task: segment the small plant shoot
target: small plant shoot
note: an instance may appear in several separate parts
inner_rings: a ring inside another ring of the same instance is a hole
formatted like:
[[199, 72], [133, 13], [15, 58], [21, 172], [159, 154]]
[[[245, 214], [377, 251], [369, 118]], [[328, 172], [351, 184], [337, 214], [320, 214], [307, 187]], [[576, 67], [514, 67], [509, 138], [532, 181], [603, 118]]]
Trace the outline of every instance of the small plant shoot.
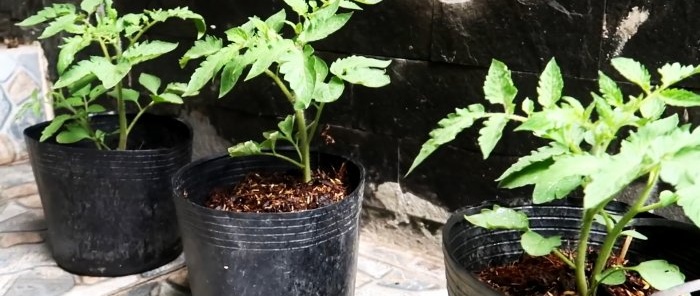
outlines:
[[[148, 10], [137, 14], [132, 13], [120, 16], [114, 7], [112, 0], [83, 0], [78, 7], [69, 3], [48, 6], [16, 25], [26, 27], [47, 23], [39, 39], [49, 38], [63, 32], [57, 64], [58, 79], [53, 86], [52, 95], [54, 107], [65, 112], [55, 117], [42, 132], [41, 142], [55, 135], [58, 143], [68, 144], [91, 139], [99, 149], [127, 149], [128, 137], [140, 117], [153, 106], [161, 103], [181, 104], [185, 85], [181, 83], [171, 83], [164, 86], [158, 77], [144, 73], [138, 77], [138, 82], [147, 94], [147, 100], [141, 100], [141, 92], [128, 87], [124, 83], [134, 67], [144, 62], [155, 59], [175, 49], [179, 44], [156, 40], [143, 40], [144, 34], [152, 27], [171, 18], [176, 18], [193, 21], [200, 38], [205, 32], [205, 23], [202, 17], [186, 8]], [[107, 95], [115, 100], [119, 122], [118, 131], [104, 131], [93, 128], [90, 123], [90, 115], [107, 111], [105, 107], [97, 103], [98, 98]], [[93, 44], [101, 55], [89, 56], [82, 60], [75, 61], [76, 56]], [[110, 147], [104, 139], [115, 134], [119, 137], [116, 147]], [[130, 120], [127, 115], [127, 104], [132, 104], [137, 113]]]
[[[686, 108], [700, 106], [700, 95], [676, 86], [678, 82], [700, 73], [700, 67], [681, 65], [677, 63], [667, 64], [657, 70], [659, 85], [652, 84], [652, 75], [646, 67], [633, 59], [618, 57], [610, 61], [615, 70], [640, 90], [638, 94], [625, 96], [614, 80], [599, 71], [598, 90], [591, 93], [592, 99], [588, 104], [563, 94], [563, 79], [556, 61], [551, 59], [541, 74], [535, 99], [527, 98], [516, 104], [517, 90], [513, 83], [510, 70], [501, 61], [493, 60], [484, 83], [485, 100], [498, 112], [487, 111], [485, 104], [475, 104], [457, 110], [440, 121], [414, 160], [409, 173], [442, 145], [451, 141], [463, 130], [483, 120], [478, 140], [484, 159], [488, 158], [498, 142], [507, 123], [517, 122], [516, 131], [528, 132], [547, 141], [547, 145], [539, 148], [511, 165], [497, 180], [503, 188], [515, 188], [530, 185], [534, 186], [532, 198], [536, 205], [567, 197], [576, 188], [583, 188], [583, 220], [580, 226], [580, 238], [573, 257], [568, 259], [559, 248], [561, 243], [559, 236], [545, 237], [529, 229], [526, 214], [498, 207], [465, 218], [474, 225], [490, 229], [514, 229], [522, 232], [521, 243], [523, 250], [534, 257], [553, 253], [575, 270], [578, 295], [593, 296], [599, 285], [616, 285], [625, 282], [625, 271], [637, 271], [654, 289], [663, 290], [683, 283], [685, 279], [677, 266], [662, 260], [645, 261], [636, 266], [624, 266], [621, 262], [608, 264], [618, 240], [624, 237], [627, 246], [633, 238], [646, 239], [643, 235], [625, 227], [636, 215], [675, 204], [679, 205], [696, 225], [700, 225], [700, 204], [698, 200], [700, 173], [700, 129], [681, 122], [678, 115], [667, 110], [668, 106]], [[609, 215], [603, 208], [636, 180], [644, 181], [644, 188], [631, 204], [627, 212], [620, 216]], [[595, 262], [587, 262], [588, 241], [595, 222], [604, 225], [607, 232], [604, 242], [599, 248]], [[659, 182], [670, 184], [674, 189], [661, 192], [656, 203], [651, 198]], [[586, 265], [593, 266], [589, 276], [585, 269]], [[624, 258], [625, 246], [619, 257]]]
[[[245, 24], [227, 30], [225, 40], [209, 36], [197, 42], [180, 60], [183, 68], [190, 60], [204, 58], [188, 84], [185, 95], [193, 95], [215, 77], [220, 76], [219, 96], [224, 96], [232, 90], [239, 80], [247, 81], [264, 74], [277, 85], [294, 111], [280, 122], [277, 130], [263, 132], [263, 142], [249, 141], [241, 143], [227, 149], [231, 157], [251, 155], [271, 155], [288, 161], [302, 170], [305, 183], [311, 181], [310, 146], [318, 127], [320, 118], [325, 105], [339, 99], [344, 92], [346, 83], [375, 88], [385, 86], [391, 81], [385, 70], [391, 62], [359, 56], [351, 56], [338, 59], [329, 65], [315, 53], [311, 43], [325, 38], [342, 28], [350, 19], [354, 12], [340, 12], [344, 10], [361, 10], [360, 4], [377, 4], [382, 0], [284, 0], [295, 15], [289, 18], [285, 8], [264, 20], [257, 17], [251, 17]], [[278, 141], [292, 145], [298, 157], [292, 158], [276, 153], [275, 148]]]

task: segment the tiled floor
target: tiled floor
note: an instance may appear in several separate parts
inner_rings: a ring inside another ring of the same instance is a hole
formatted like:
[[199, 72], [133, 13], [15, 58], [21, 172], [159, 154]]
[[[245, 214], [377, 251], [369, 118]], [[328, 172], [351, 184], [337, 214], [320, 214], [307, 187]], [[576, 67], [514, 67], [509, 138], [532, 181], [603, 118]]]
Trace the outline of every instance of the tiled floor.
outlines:
[[[43, 213], [29, 164], [23, 163], [10, 166], [0, 166], [0, 252], [0, 295], [5, 296], [84, 295], [173, 296], [188, 295], [186, 269], [182, 256], [169, 264], [155, 270], [136, 275], [112, 278], [101, 278], [78, 276], [66, 272], [56, 266], [51, 257], [45, 243], [46, 226], [43, 219]], [[444, 285], [444, 269], [438, 248], [435, 252], [413, 251], [394, 244], [374, 239], [378, 236], [364, 228], [361, 237], [355, 296], [442, 296], [447, 295]]]

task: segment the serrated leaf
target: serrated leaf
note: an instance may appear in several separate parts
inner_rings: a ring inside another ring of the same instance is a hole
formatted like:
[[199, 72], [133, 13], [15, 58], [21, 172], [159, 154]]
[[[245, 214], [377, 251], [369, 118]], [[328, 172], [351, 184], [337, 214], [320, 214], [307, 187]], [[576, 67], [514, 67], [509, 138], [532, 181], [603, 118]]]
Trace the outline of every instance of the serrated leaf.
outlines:
[[172, 51], [178, 47], [178, 43], [174, 43], [155, 40], [151, 41], [148, 41], [136, 44], [129, 48], [123, 53], [122, 58], [128, 61], [132, 66], [161, 56]]
[[650, 119], [655, 119], [662, 115], [665, 110], [665, 105], [663, 100], [658, 96], [650, 96], [643, 100], [640, 106], [640, 111], [643, 117]]
[[[247, 75], [244, 80], [247, 81], [258, 76], [268, 70], [273, 63], [279, 59], [280, 65], [280, 72], [282, 72], [283, 63], [293, 60], [295, 62], [300, 62], [294, 58], [299, 58], [299, 54], [304, 55], [302, 50], [295, 47], [293, 43], [289, 40], [277, 40], [279, 41], [267, 42], [260, 42], [253, 48], [246, 52], [246, 58], [254, 61]], [[291, 66], [287, 64], [285, 71], [289, 71]], [[297, 64], [293, 66], [299, 66], [302, 64]]]
[[91, 14], [96, 11], [97, 7], [104, 2], [101, 0], [83, 0], [80, 5], [81, 9], [86, 12], [86, 13]]
[[582, 181], [581, 177], [577, 176], [566, 176], [568, 177], [544, 180], [535, 184], [533, 195], [533, 204], [541, 204], [550, 202], [556, 199], [560, 199], [565, 197], [570, 193], [581, 185]]
[[70, 3], [56, 3], [52, 5], [45, 7], [39, 11], [35, 14], [27, 18], [21, 22], [16, 25], [19, 26], [24, 27], [33, 26], [45, 22], [48, 20], [53, 19], [69, 14], [75, 14], [76, 9], [74, 5]]
[[90, 44], [90, 40], [86, 39], [81, 36], [71, 36], [73, 37], [64, 38], [63, 43], [60, 47], [61, 49], [59, 53], [57, 62], [56, 66], [59, 74], [63, 74], [70, 64], [74, 61], [75, 55]]
[[676, 193], [678, 195], [678, 199], [677, 204], [681, 206], [686, 216], [696, 225], [700, 225], [700, 185], [694, 185], [679, 189]]
[[561, 98], [563, 87], [563, 81], [560, 69], [555, 60], [556, 59], [551, 59], [546, 66], [540, 77], [537, 89], [538, 93], [538, 102], [542, 107], [548, 108], [556, 104], [557, 101]]
[[45, 39], [53, 36], [63, 31], [71, 30], [71, 27], [77, 26], [75, 22], [78, 16], [74, 14], [67, 14], [57, 18], [46, 27], [43, 32], [37, 39]]
[[[138, 103], [138, 98], [140, 97], [140, 93], [138, 91], [131, 89], [127, 88], [123, 88], [121, 91], [121, 95], [124, 100], [133, 102]], [[113, 89], [108, 93], [107, 93], [110, 97], [114, 98], [118, 98], [119, 95], [117, 89]]]
[[286, 13], [284, 9], [280, 10], [280, 11], [266, 19], [265, 22], [269, 28], [276, 32], [279, 32], [282, 28], [283, 27], [286, 20]]
[[390, 78], [386, 73], [386, 68], [391, 64], [391, 60], [384, 61], [376, 59], [359, 56], [351, 56], [349, 57], [339, 59], [332, 63], [330, 68], [330, 72], [342, 79], [352, 84], [362, 85], [368, 87], [381, 87], [390, 83]]
[[508, 119], [505, 114], [497, 114], [484, 121], [484, 126], [480, 129], [479, 133], [478, 142], [484, 159], [487, 159], [490, 154], [493, 150], [500, 139], [502, 135], [503, 130], [506, 126], [508, 122]]
[[541, 235], [533, 231], [527, 231], [522, 234], [521, 239], [521, 245], [524, 251], [528, 254], [532, 256], [544, 256], [549, 254], [561, 245], [561, 237], [559, 236], [544, 237]]
[[663, 86], [666, 87], [674, 84], [694, 74], [696, 68], [692, 66], [688, 66], [680, 65], [678, 62], [670, 64], [666, 64], [657, 70], [661, 76], [661, 81]]
[[651, 88], [651, 77], [648, 70], [640, 63], [632, 59], [622, 57], [612, 58], [611, 62], [612, 66], [624, 77], [631, 82], [635, 83], [642, 88], [645, 92], [649, 92]]
[[645, 281], [646, 281], [653, 287], [658, 290], [663, 290], [685, 283], [685, 276], [680, 271], [678, 267], [664, 260], [652, 260], [650, 261], [643, 262], [637, 266], [633, 267], [629, 267], [629, 269], [637, 271]]
[[517, 94], [517, 90], [513, 83], [510, 71], [506, 65], [500, 61], [494, 59], [491, 63], [483, 88], [486, 100], [493, 104], [500, 104], [506, 106], [506, 110], [512, 110], [511, 106], [514, 99]]
[[638, 177], [642, 165], [641, 162], [644, 155], [631, 155], [631, 153], [620, 153], [611, 158], [610, 161], [605, 161], [598, 171], [590, 176], [591, 181], [584, 190], [584, 208], [587, 209], [595, 208], [611, 199], [620, 191], [625, 188]]
[[528, 217], [522, 212], [505, 207], [501, 207], [495, 204], [492, 209], [483, 209], [480, 213], [467, 216], [465, 214], [465, 219], [470, 223], [480, 227], [492, 230], [497, 229], [508, 229], [526, 231], [529, 227]]
[[623, 236], [629, 236], [635, 239], [643, 240], [647, 240], [648, 238], [644, 235], [641, 233], [640, 233], [637, 231], [630, 229], [631, 230], [626, 230], [621, 232], [620, 235]]
[[596, 280], [597, 280], [602, 284], [611, 286], [624, 284], [626, 281], [626, 272], [622, 269], [616, 268], [612, 268], [604, 271], [600, 274], [596, 276]]
[[305, 110], [310, 106], [315, 87], [314, 59], [311, 55], [312, 51], [309, 46], [303, 50], [295, 49], [289, 51], [280, 57], [280, 71], [283, 75], [284, 80], [288, 82], [295, 95], [295, 99], [294, 106], [295, 110]]
[[290, 139], [294, 138], [293, 137], [294, 124], [295, 120], [295, 116], [293, 115], [288, 115], [284, 120], [278, 123], [278, 127], [280, 132], [286, 137]]
[[149, 74], [145, 73], [141, 73], [139, 77], [139, 83], [152, 94], [157, 94], [159, 89], [161, 85], [161, 80], [159, 77]]
[[659, 92], [659, 94], [665, 103], [672, 106], [683, 107], [693, 107], [700, 106], [700, 95], [697, 94], [691, 91], [680, 89], [667, 89]]
[[179, 63], [181, 67], [185, 67], [190, 60], [196, 59], [213, 54], [220, 51], [223, 46], [222, 40], [213, 36], [207, 36], [203, 39], [195, 41], [194, 45], [180, 58]]
[[291, 7], [293, 11], [300, 15], [305, 15], [308, 11], [308, 6], [305, 0], [284, 0], [285, 3]]
[[302, 42], [307, 43], [323, 39], [334, 33], [343, 27], [351, 19], [353, 12], [343, 13], [334, 15], [326, 19], [320, 18], [314, 18], [310, 19], [306, 26], [304, 26], [303, 30], [298, 37]]
[[110, 89], [117, 85], [131, 70], [131, 65], [127, 63], [119, 63], [116, 65], [112, 64], [107, 58], [101, 57], [93, 57], [89, 60], [93, 65], [91, 68], [92, 73], [101, 81], [105, 88]]
[[233, 52], [224, 48], [206, 58], [193, 73], [188, 84], [187, 89], [184, 95], [189, 96], [195, 94], [215, 76], [217, 72], [237, 54], [237, 51]]
[[191, 20], [194, 24], [197, 31], [197, 39], [201, 38], [206, 32], [206, 24], [204, 18], [200, 15], [191, 11], [186, 7], [179, 7], [173, 9], [163, 10], [147, 11], [150, 17], [155, 21], [159, 22], [163, 22], [170, 18], [179, 18], [185, 20]]
[[609, 105], [616, 106], [623, 106], [623, 96], [622, 92], [618, 86], [616, 82], [602, 72], [600, 70], [598, 73], [599, 77], [598, 82], [600, 92], [603, 98], [607, 101]]
[[238, 81], [244, 70], [247, 65], [243, 61], [241, 56], [236, 56], [229, 62], [225, 65], [222, 71], [221, 76], [221, 80], [219, 92], [219, 98], [221, 98], [227, 94], [231, 91]]
[[358, 10], [362, 10], [362, 8], [360, 6], [349, 0], [342, 0], [339, 5], [341, 7], [347, 9]]
[[[540, 147], [537, 151], [532, 151], [530, 155], [520, 157], [517, 162], [510, 166], [501, 176], [496, 179], [496, 181], [501, 181], [501, 186], [507, 186], [518, 178], [518, 173], [522, 172], [528, 168], [532, 167], [539, 164], [540, 169], [545, 169], [550, 166], [553, 162], [552, 158], [555, 156], [561, 155], [567, 152], [569, 150], [557, 145], [552, 146]], [[543, 162], [545, 166], [542, 166]]]
[[162, 93], [164, 94], [156, 95], [152, 95], [151, 98], [155, 103], [161, 103], [180, 104], [184, 104], [183, 99], [179, 96], [175, 94], [171, 93]]
[[69, 125], [66, 130], [59, 133], [56, 138], [56, 142], [63, 144], [69, 144], [78, 142], [84, 139], [89, 139], [90, 135], [88, 131], [78, 125]]
[[65, 72], [61, 75], [52, 88], [57, 89], [73, 85], [75, 83], [87, 77], [87, 76], [94, 75], [92, 72], [94, 65], [95, 64], [88, 60], [83, 60], [71, 67]]
[[342, 96], [345, 86], [343, 80], [335, 76], [334, 75], [328, 83], [317, 83], [316, 87], [314, 91], [314, 101], [322, 103], [329, 103], [333, 102], [337, 100]]
[[50, 124], [45, 127], [42, 131], [41, 136], [39, 141], [42, 142], [54, 135], [61, 127], [63, 127], [64, 123], [72, 118], [71, 116], [66, 114], [62, 114], [57, 116], [52, 120]]
[[484, 108], [480, 105], [473, 105], [468, 108], [460, 108], [456, 109], [456, 112], [448, 114], [447, 116], [438, 122], [438, 127], [430, 132], [430, 139], [423, 144], [419, 153], [414, 160], [406, 175], [410, 174], [413, 170], [438, 148], [442, 145], [454, 140], [457, 134], [463, 130], [472, 126], [476, 120], [484, 116]]
[[252, 141], [246, 141], [246, 142], [238, 144], [232, 147], [228, 148], [228, 152], [231, 157], [244, 156], [254, 155], [262, 153], [260, 145], [256, 142]]

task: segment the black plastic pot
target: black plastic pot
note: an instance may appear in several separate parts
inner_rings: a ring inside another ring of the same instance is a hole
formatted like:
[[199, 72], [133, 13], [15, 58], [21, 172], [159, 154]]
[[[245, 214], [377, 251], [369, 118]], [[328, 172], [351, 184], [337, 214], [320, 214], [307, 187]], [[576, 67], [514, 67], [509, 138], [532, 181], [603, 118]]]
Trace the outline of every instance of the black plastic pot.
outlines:
[[[464, 215], [476, 214], [485, 208], [491, 208], [495, 204], [521, 210], [528, 215], [532, 229], [545, 236], [562, 235], [562, 239], [572, 247], [577, 243], [582, 212], [580, 200], [565, 200], [543, 205], [533, 205], [527, 200], [516, 199], [504, 201], [488, 201], [477, 206], [464, 208], [457, 211], [449, 218], [443, 229], [443, 252], [445, 260], [448, 296], [500, 296], [504, 295], [478, 280], [475, 273], [487, 267], [517, 261], [523, 253], [520, 243], [520, 232], [509, 230], [493, 231], [474, 226], [464, 219]], [[672, 221], [646, 213], [644, 217], [634, 220], [635, 229], [649, 238], [649, 240], [634, 240], [630, 250], [630, 257], [639, 261], [655, 259], [664, 259], [679, 266], [689, 280], [700, 277], [700, 264], [697, 260], [700, 256], [700, 251], [693, 245], [687, 243], [688, 237], [700, 237], [700, 230], [689, 224]], [[605, 232], [601, 225], [594, 225], [589, 242], [594, 246], [602, 244]], [[627, 206], [622, 203], [611, 203], [607, 209], [611, 213], [621, 213]]]
[[231, 157], [224, 155], [194, 162], [178, 171], [173, 179], [176, 207], [183, 240], [191, 290], [194, 296], [222, 295], [269, 296], [274, 295], [297, 296], [350, 296], [354, 294], [358, 241], [359, 217], [364, 187], [364, 169], [358, 164], [340, 157], [321, 153], [313, 155], [312, 166], [333, 167], [337, 169], [345, 161], [352, 192], [340, 202], [317, 209], [291, 213], [237, 213], [215, 210], [202, 206], [209, 191], [218, 186], [237, 183], [250, 171], [283, 171], [296, 169], [285, 162], [270, 156]]
[[[130, 141], [146, 150], [107, 151], [95, 149], [91, 143], [80, 143], [72, 145], [57, 144], [53, 138], [39, 143], [41, 132], [48, 122], [31, 126], [24, 131], [30, 159], [48, 226], [48, 239], [53, 257], [59, 266], [72, 273], [95, 276], [118, 276], [142, 272], [158, 267], [175, 259], [182, 250], [171, 192], [170, 179], [175, 171], [191, 161], [192, 148], [192, 132], [188, 124], [173, 118], [145, 114], [139, 121], [132, 132]], [[115, 128], [117, 124], [116, 116], [100, 115], [92, 118], [94, 126], [108, 130]]]

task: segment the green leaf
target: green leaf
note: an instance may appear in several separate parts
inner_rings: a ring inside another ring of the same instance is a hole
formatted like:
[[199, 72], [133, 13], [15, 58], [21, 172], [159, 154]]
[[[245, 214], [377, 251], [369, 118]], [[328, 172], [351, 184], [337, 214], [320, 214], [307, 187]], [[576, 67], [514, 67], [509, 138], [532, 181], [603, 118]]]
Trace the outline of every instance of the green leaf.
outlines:
[[527, 98], [522, 102], [522, 106], [521, 108], [523, 112], [528, 115], [532, 114], [534, 110], [534, 103], [531, 99]]
[[693, 75], [695, 71], [695, 67], [691, 66], [683, 66], [676, 62], [672, 64], [666, 64], [657, 70], [661, 75], [661, 81], [664, 87], [667, 87], [676, 83], [688, 77]]
[[42, 131], [40, 139], [40, 142], [44, 142], [44, 141], [52, 136], [63, 126], [65, 121], [72, 119], [71, 115], [63, 114], [57, 116], [52, 120], [50, 124], [45, 127]]
[[533, 204], [541, 204], [550, 202], [556, 199], [560, 199], [565, 197], [570, 193], [581, 185], [582, 181], [581, 177], [577, 176], [568, 176], [561, 178], [555, 178], [546, 180], [536, 183], [533, 193]]
[[294, 127], [295, 117], [294, 115], [288, 115], [284, 120], [278, 123], [278, 127], [279, 129], [286, 138], [291, 139], [293, 138], [293, 131]]
[[139, 77], [139, 83], [147, 90], [151, 93], [153, 94], [157, 94], [159, 89], [161, 85], [161, 80], [159, 77], [149, 74], [145, 73], [141, 73]]
[[229, 62], [225, 65], [222, 71], [221, 78], [221, 82], [219, 92], [219, 98], [221, 98], [230, 92], [236, 84], [241, 76], [243, 71], [247, 65], [243, 61], [241, 56], [236, 56]]
[[584, 208], [589, 209], [594, 208], [610, 200], [620, 191], [626, 187], [637, 178], [642, 169], [642, 163], [643, 155], [635, 155], [632, 153], [622, 153], [612, 157], [609, 161], [605, 161], [598, 171], [590, 176], [591, 181], [584, 190]]
[[700, 225], [700, 185], [694, 185], [679, 189], [676, 193], [678, 196], [678, 205], [681, 206], [686, 216], [696, 225]]
[[89, 132], [80, 126], [78, 125], [68, 125], [66, 130], [59, 133], [56, 138], [56, 142], [63, 144], [69, 144], [81, 141], [81, 140], [90, 138]]
[[657, 119], [662, 115], [665, 110], [665, 105], [663, 100], [658, 96], [650, 96], [643, 100], [640, 106], [640, 112], [644, 118], [653, 119]]
[[99, 5], [103, 3], [103, 1], [101, 0], [83, 0], [80, 5], [81, 9], [87, 13], [90, 14], [94, 13]]
[[648, 238], [644, 235], [638, 232], [638, 231], [633, 230], [629, 229], [631, 230], [626, 230], [621, 232], [620, 235], [623, 236], [629, 236], [635, 239], [643, 240], [647, 240]]
[[177, 43], [166, 42], [162, 41], [155, 40], [137, 43], [129, 48], [123, 53], [122, 57], [129, 62], [132, 66], [161, 56], [176, 49], [178, 45]]
[[252, 141], [248, 141], [243, 143], [240, 143], [232, 147], [228, 148], [228, 152], [231, 157], [244, 156], [254, 155], [262, 153], [260, 146], [257, 142]]
[[507, 107], [513, 104], [512, 103], [517, 93], [517, 90], [513, 83], [511, 76], [511, 72], [505, 64], [499, 61], [494, 59], [491, 63], [483, 88], [486, 100], [493, 104], [500, 104], [506, 106], [506, 110], [509, 110], [513, 107]]
[[191, 11], [186, 7], [179, 7], [174, 9], [164, 10], [147, 11], [148, 15], [156, 22], [163, 22], [170, 18], [179, 18], [185, 20], [192, 20], [198, 33], [197, 38], [201, 38], [206, 32], [206, 24], [204, 18], [200, 15]]
[[377, 4], [381, 2], [383, 0], [354, 0], [354, 1], [362, 4], [371, 5]]
[[509, 188], [521, 187], [519, 186], [511, 187], [513, 183], [518, 184], [523, 184], [523, 182], [519, 181], [520, 177], [527, 176], [532, 169], [536, 167], [536, 171], [543, 170], [549, 167], [553, 162], [552, 158], [555, 156], [561, 155], [567, 152], [568, 150], [561, 146], [557, 145], [539, 147], [537, 151], [532, 151], [530, 155], [520, 157], [517, 162], [510, 166], [501, 176], [496, 179], [496, 181], [501, 181], [500, 185]]
[[302, 53], [302, 50], [296, 48], [292, 49], [289, 53], [285, 54], [286, 50], [294, 47], [289, 44], [290, 43], [281, 41], [275, 42], [262, 42], [257, 45], [246, 53], [250, 59], [254, 61], [244, 81], [247, 81], [258, 76], [268, 70], [278, 57], [282, 60], [289, 59], [288, 55], [292, 55], [295, 53]]
[[391, 60], [384, 61], [376, 59], [359, 56], [350, 56], [350, 57], [338, 59], [331, 65], [330, 70], [336, 76], [352, 84], [357, 84], [369, 87], [381, 87], [390, 83], [390, 78], [386, 73], [385, 69], [391, 64]]
[[222, 49], [223, 45], [222, 40], [218, 38], [211, 36], [207, 36], [203, 39], [195, 41], [194, 45], [187, 51], [179, 61], [180, 67], [185, 67], [190, 60], [197, 59], [202, 57], [211, 55], [218, 52]]
[[362, 10], [362, 8], [360, 6], [349, 0], [341, 0], [339, 6], [346, 9], [358, 10]]
[[76, 25], [75, 23], [77, 19], [77, 15], [73, 14], [68, 14], [57, 18], [46, 27], [43, 32], [37, 39], [45, 39], [53, 36], [63, 31], [68, 31], [73, 29]]
[[663, 290], [685, 283], [685, 276], [680, 271], [678, 267], [664, 260], [650, 260], [642, 263], [634, 267], [629, 267], [629, 269], [637, 271], [645, 281], [646, 281], [653, 287], [658, 290]]
[[616, 82], [602, 72], [598, 71], [599, 77], [598, 82], [599, 90], [603, 98], [607, 101], [609, 105], [616, 106], [623, 106], [623, 96], [622, 92], [618, 86]]
[[85, 38], [81, 36], [71, 36], [73, 37], [64, 38], [63, 43], [60, 47], [61, 49], [58, 56], [58, 60], [56, 66], [59, 74], [63, 74], [70, 64], [74, 61], [75, 55], [90, 44], [90, 40]]
[[700, 95], [697, 94], [691, 91], [680, 89], [665, 89], [659, 93], [659, 94], [665, 103], [672, 106], [683, 107], [693, 107], [700, 106]]
[[539, 104], [546, 108], [553, 106], [561, 98], [563, 87], [563, 81], [560, 69], [555, 60], [556, 59], [550, 59], [539, 79], [539, 84], [537, 89], [538, 93], [538, 100]]
[[345, 88], [343, 80], [335, 76], [334, 75], [328, 83], [317, 83], [314, 92], [314, 101], [322, 103], [330, 103], [335, 101], [341, 97]]
[[649, 92], [651, 88], [651, 77], [647, 69], [643, 65], [638, 62], [634, 60], [629, 58], [618, 57], [612, 59], [611, 62], [612, 66], [623, 76], [628, 80], [636, 84], [642, 88], [645, 92]]
[[624, 270], [619, 268], [611, 268], [604, 271], [600, 274], [596, 276], [596, 280], [598, 280], [601, 284], [613, 286], [618, 285], [624, 284], [626, 281], [626, 274]]
[[307, 43], [323, 39], [334, 33], [343, 27], [349, 20], [352, 16], [352, 12], [348, 13], [343, 13], [332, 16], [326, 19], [316, 18], [311, 18], [298, 38], [303, 42]]
[[286, 13], [284, 9], [281, 10], [267, 19], [266, 18], [265, 22], [269, 28], [270, 28], [276, 32], [279, 32], [283, 27], [285, 23], [286, 19]]
[[83, 60], [71, 67], [65, 72], [61, 75], [52, 88], [57, 89], [69, 86], [71, 86], [77, 82], [84, 79], [92, 74], [94, 63], [88, 60]]
[[48, 20], [58, 18], [58, 17], [70, 14], [75, 14], [76, 10], [75, 6], [70, 3], [63, 3], [59, 4], [53, 4], [52, 6], [48, 6], [37, 12], [36, 14], [29, 17], [16, 25], [18, 26], [25, 27], [32, 26], [48, 21]]
[[494, 204], [493, 209], [483, 209], [480, 213], [467, 216], [465, 214], [465, 219], [470, 223], [480, 227], [492, 230], [497, 229], [509, 229], [525, 231], [529, 228], [529, 224], [527, 216], [522, 212], [508, 208], [495, 205]]
[[484, 126], [479, 132], [478, 142], [484, 159], [488, 158], [488, 157], [493, 150], [500, 139], [502, 135], [503, 130], [506, 126], [508, 122], [508, 119], [505, 114], [497, 114], [484, 121]]
[[107, 90], [107, 89], [103, 87], [105, 86], [99, 85], [93, 88], [92, 88], [89, 94], [90, 101], [94, 100], [101, 96], [108, 91]]
[[472, 105], [468, 108], [460, 108], [456, 109], [456, 112], [448, 114], [447, 116], [438, 122], [438, 127], [429, 133], [430, 139], [423, 144], [419, 153], [414, 160], [406, 175], [410, 174], [414, 169], [438, 148], [442, 145], [454, 140], [457, 134], [463, 130], [472, 126], [476, 120], [484, 116], [484, 108], [480, 105]]
[[88, 105], [87, 112], [90, 113], [101, 113], [107, 111], [105, 107], [101, 105], [97, 104], [93, 104], [89, 106]]
[[110, 89], [117, 85], [131, 70], [131, 65], [127, 63], [120, 63], [116, 65], [112, 64], [107, 58], [94, 56], [89, 60], [93, 65], [91, 68], [92, 73], [101, 81], [105, 88]]
[[545, 237], [533, 231], [527, 231], [522, 234], [521, 239], [521, 245], [524, 251], [528, 254], [532, 256], [544, 256], [549, 254], [556, 249], [561, 245], [561, 237], [559, 236]]
[[152, 95], [151, 98], [154, 102], [158, 104], [161, 103], [182, 104], [184, 103], [182, 98], [179, 96], [175, 94], [171, 93], [162, 93], [164, 94], [156, 95]]
[[[139, 96], [140, 98], [140, 93], [137, 91], [133, 89], [127, 88], [123, 88], [122, 91], [122, 98], [127, 101], [138, 102]], [[116, 93], [116, 89], [114, 92]]]
[[306, 109], [310, 106], [315, 87], [314, 58], [311, 56], [312, 50], [308, 47], [303, 50], [295, 48], [280, 57], [280, 67], [279, 71], [283, 74], [284, 80], [288, 82], [295, 95], [295, 99], [294, 106], [295, 110], [302, 110]]
[[284, 0], [285, 3], [291, 7], [293, 11], [300, 15], [305, 15], [308, 11], [308, 7], [306, 1], [307, 0]]
[[668, 190], [663, 190], [663, 191], [659, 193], [659, 200], [663, 207], [666, 207], [671, 205], [677, 202], [680, 198], [677, 194], [672, 192]]
[[224, 65], [237, 55], [237, 51], [228, 50], [225, 48], [213, 54], [208, 56], [193, 73], [188, 84], [187, 89], [184, 95], [189, 96], [196, 93], [213, 78]]

